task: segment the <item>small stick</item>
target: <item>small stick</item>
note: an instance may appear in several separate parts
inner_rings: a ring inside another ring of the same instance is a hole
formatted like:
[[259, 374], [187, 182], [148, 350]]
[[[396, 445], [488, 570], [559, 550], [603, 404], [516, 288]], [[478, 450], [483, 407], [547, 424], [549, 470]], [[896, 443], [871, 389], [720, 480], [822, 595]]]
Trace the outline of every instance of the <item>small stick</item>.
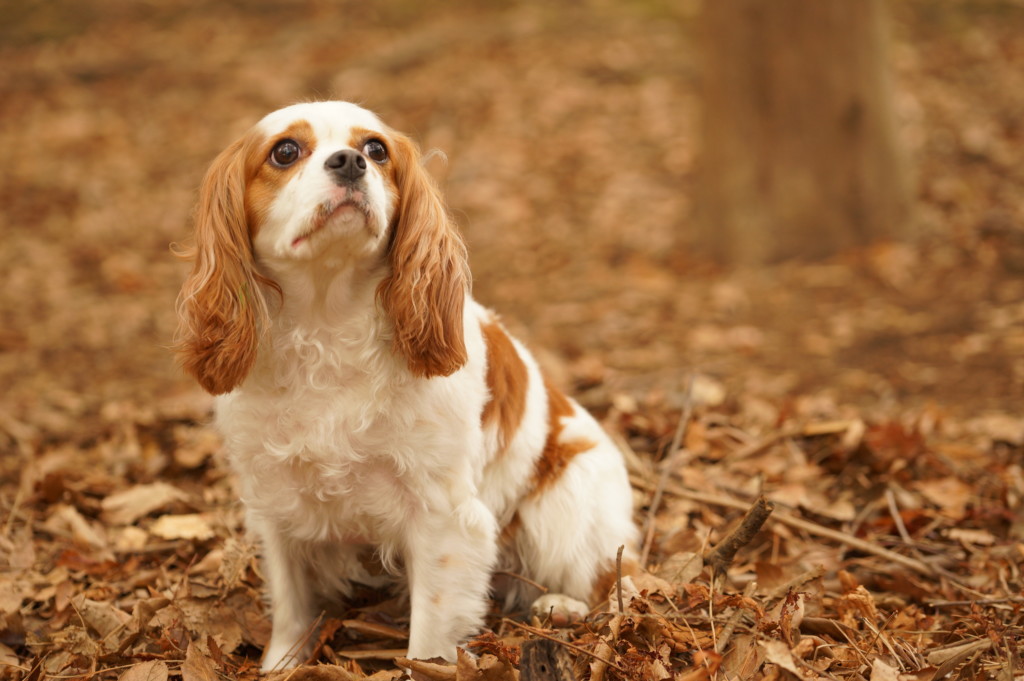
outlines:
[[510, 577], [521, 581], [540, 590], [542, 593], [546, 593], [550, 590], [541, 584], [517, 573], [505, 570], [497, 570], [493, 573]]
[[616, 562], [617, 576], [617, 590], [618, 612], [623, 615], [624, 612], [624, 607], [622, 587], [622, 557], [624, 549], [624, 545], [620, 545], [617, 552]]
[[762, 496], [757, 499], [747, 512], [739, 526], [735, 529], [706, 556], [705, 562], [710, 565], [716, 573], [724, 576], [734, 559], [739, 549], [750, 543], [769, 517], [774, 509], [774, 505]]
[[[774, 520], [817, 536], [828, 538], [843, 544], [874, 555], [880, 556], [920, 574], [933, 577], [937, 571], [924, 562], [914, 559], [845, 533], [830, 529], [816, 523], [784, 513], [777, 513]], [[665, 491], [680, 497], [702, 503], [743, 510], [749, 506], [744, 502], [729, 497], [699, 492], [669, 483]]]
[[1024, 598], [1016, 597], [1008, 597], [1005, 598], [969, 600], [951, 601], [935, 601], [927, 603], [928, 607], [936, 608], [953, 607], [961, 607], [975, 605], [979, 605], [983, 606], [988, 605], [1019, 604], [1024, 602]]
[[394, 661], [396, 665], [410, 669], [411, 671], [436, 681], [454, 681], [457, 677], [457, 665], [442, 664], [400, 657], [395, 657]]
[[908, 532], [903, 522], [898, 509], [894, 493], [891, 488], [887, 488], [885, 494], [888, 507], [890, 514], [901, 537], [906, 544], [912, 545], [913, 541]]
[[504, 621], [529, 633], [554, 642], [580, 653], [600, 661], [612, 667], [625, 674], [626, 670], [617, 664], [579, 646], [556, 638], [547, 634], [536, 628], [511, 620], [507, 618], [503, 618]]

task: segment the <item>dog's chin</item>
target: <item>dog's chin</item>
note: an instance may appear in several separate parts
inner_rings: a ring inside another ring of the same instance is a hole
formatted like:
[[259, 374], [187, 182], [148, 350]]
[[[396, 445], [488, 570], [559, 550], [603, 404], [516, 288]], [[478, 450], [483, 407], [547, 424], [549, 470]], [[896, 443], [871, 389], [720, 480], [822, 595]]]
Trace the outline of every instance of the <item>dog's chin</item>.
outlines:
[[365, 233], [368, 239], [371, 235], [368, 230], [370, 214], [366, 206], [357, 201], [346, 201], [334, 205], [322, 206], [318, 209], [307, 228], [291, 241], [291, 248], [296, 254], [317, 252], [331, 242]]

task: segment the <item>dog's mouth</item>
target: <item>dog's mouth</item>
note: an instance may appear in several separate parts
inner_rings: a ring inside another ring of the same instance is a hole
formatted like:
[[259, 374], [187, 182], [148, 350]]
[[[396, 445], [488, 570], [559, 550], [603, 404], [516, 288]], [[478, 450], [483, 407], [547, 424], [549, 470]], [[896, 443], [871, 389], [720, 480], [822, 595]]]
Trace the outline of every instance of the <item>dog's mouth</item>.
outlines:
[[337, 222], [346, 223], [362, 218], [363, 223], [369, 218], [370, 212], [363, 192], [349, 189], [340, 197], [333, 197], [318, 205], [310, 222], [309, 229], [304, 232], [293, 240], [291, 246], [295, 248], [306, 242], [330, 224]]

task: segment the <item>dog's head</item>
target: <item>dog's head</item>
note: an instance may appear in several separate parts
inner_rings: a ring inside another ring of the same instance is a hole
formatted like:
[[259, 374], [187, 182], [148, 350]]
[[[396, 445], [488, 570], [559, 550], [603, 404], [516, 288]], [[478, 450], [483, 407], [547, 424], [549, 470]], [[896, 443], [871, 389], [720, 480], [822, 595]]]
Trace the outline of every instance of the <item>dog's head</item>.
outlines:
[[346, 101], [298, 104], [270, 113], [215, 159], [202, 185], [195, 222], [194, 265], [179, 298], [180, 334], [178, 349], [182, 365], [213, 395], [231, 391], [245, 379], [255, 361], [261, 332], [272, 320], [267, 293], [282, 290], [274, 274], [288, 268], [355, 268], [359, 272], [386, 271], [377, 291], [380, 310], [394, 322], [393, 350], [404, 357], [412, 374], [424, 377], [450, 375], [467, 361], [462, 332], [462, 310], [468, 282], [465, 247], [447, 213], [435, 185], [421, 165], [419, 150], [409, 138], [387, 127], [371, 112]]

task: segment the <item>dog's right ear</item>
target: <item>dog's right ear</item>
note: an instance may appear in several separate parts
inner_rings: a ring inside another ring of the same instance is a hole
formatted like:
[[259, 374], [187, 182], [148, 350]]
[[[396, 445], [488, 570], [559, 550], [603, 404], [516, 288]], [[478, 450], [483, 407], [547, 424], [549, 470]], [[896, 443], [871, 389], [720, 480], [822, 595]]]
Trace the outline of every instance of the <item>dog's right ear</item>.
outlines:
[[195, 221], [194, 246], [190, 254], [194, 265], [180, 292], [177, 305], [179, 325], [176, 349], [180, 364], [210, 393], [216, 395], [231, 391], [245, 379], [254, 364], [261, 329], [265, 328], [268, 318], [267, 306], [262, 286], [272, 284], [257, 272], [245, 202], [246, 186], [250, 167], [261, 160], [257, 157], [259, 140], [251, 132], [234, 143], [217, 157], [208, 171], [201, 187]]

